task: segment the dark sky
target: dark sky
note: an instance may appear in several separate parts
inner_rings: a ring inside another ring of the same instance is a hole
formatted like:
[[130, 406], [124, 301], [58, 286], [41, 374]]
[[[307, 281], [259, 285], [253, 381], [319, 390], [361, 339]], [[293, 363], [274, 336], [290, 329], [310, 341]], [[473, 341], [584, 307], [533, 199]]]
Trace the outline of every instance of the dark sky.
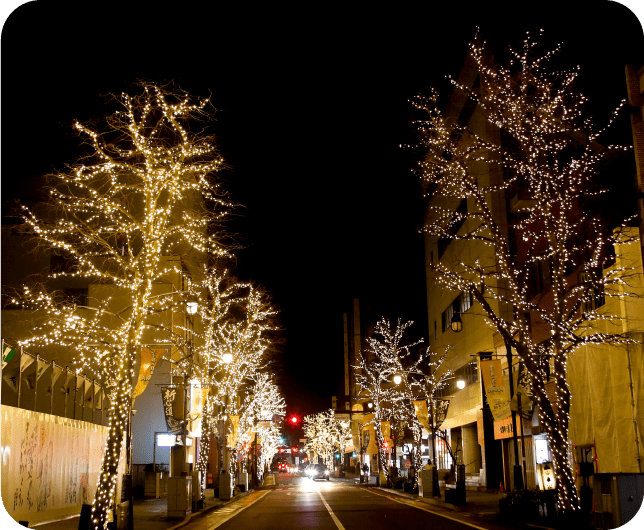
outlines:
[[[148, 12], [134, 11], [130, 4], [32, 2], [19, 7], [3, 25], [2, 40], [2, 202], [21, 194], [18, 187], [25, 177], [45, 173], [77, 157], [76, 138], [70, 133], [72, 120], [101, 117], [104, 94], [129, 90], [129, 83], [140, 77], [162, 83], [172, 80], [196, 96], [212, 93], [212, 103], [220, 110], [214, 130], [229, 167], [223, 174], [234, 200], [245, 206], [232, 228], [244, 237], [249, 247], [239, 252], [238, 275], [266, 286], [281, 310], [285, 344], [282, 360], [282, 382], [289, 406], [307, 414], [328, 407], [342, 373], [342, 308], [353, 295], [370, 299], [392, 318], [415, 319], [420, 330], [426, 327], [422, 238], [416, 232], [422, 218], [420, 185], [410, 170], [412, 153], [397, 146], [413, 140], [409, 99], [433, 83], [444, 84], [444, 74], [457, 74], [477, 25], [497, 44], [519, 41], [526, 29], [546, 28], [546, 40], [565, 43], [561, 66], [582, 65], [580, 87], [592, 97], [601, 118], [625, 96], [624, 63], [642, 64], [644, 44], [640, 22], [629, 10], [614, 2], [555, 3], [537, 2], [528, 11], [502, 2], [484, 10], [479, 3], [447, 3], [456, 6], [377, 10], [373, 5], [363, 10], [322, 4], [289, 9], [270, 4], [258, 11], [251, 3], [235, 11], [208, 2], [150, 3]], [[628, 133], [628, 118], [619, 125]]]

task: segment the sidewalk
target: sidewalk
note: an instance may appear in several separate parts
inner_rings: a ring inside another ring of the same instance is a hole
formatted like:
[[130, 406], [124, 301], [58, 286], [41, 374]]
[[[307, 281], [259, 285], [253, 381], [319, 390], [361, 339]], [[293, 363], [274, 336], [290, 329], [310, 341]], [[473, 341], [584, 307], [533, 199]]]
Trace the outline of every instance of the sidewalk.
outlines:
[[[444, 494], [444, 490], [441, 490], [441, 497], [423, 497], [417, 494], [406, 493], [401, 490], [377, 486], [375, 488], [385, 492], [439, 507], [445, 509], [465, 513], [480, 520], [500, 526], [506, 526], [506, 524], [499, 520], [500, 510], [499, 501], [506, 493], [491, 493], [466, 490], [466, 505], [456, 505], [445, 502]], [[541, 518], [531, 523], [523, 522], [515, 522], [511, 528], [522, 528], [526, 530], [533, 530], [537, 529], [552, 530], [545, 518]], [[358, 486], [373, 487], [373, 484], [361, 484], [356, 480]]]
[[[134, 518], [133, 523], [135, 529], [156, 530], [174, 530], [203, 515], [224, 506], [245, 496], [255, 490], [251, 489], [247, 492], [237, 494], [230, 500], [225, 501], [214, 497], [214, 489], [205, 489], [204, 508], [193, 513], [184, 519], [167, 519], [167, 498], [153, 499], [134, 499]], [[73, 516], [67, 519], [46, 523], [36, 523], [29, 526], [41, 530], [78, 530], [79, 516]]]

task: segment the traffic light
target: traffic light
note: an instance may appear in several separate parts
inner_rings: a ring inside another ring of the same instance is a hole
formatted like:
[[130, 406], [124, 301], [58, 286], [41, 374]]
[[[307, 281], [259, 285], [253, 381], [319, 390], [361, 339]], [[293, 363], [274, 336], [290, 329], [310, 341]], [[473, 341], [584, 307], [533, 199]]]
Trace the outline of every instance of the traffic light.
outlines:
[[292, 449], [293, 453], [297, 453], [298, 451], [298, 450], [297, 446], [293, 446]]
[[297, 425], [298, 421], [299, 423], [299, 418], [295, 415], [293, 415], [290, 419], [292, 425]]
[[284, 453], [284, 448], [282, 447], [280, 447], [280, 453]]

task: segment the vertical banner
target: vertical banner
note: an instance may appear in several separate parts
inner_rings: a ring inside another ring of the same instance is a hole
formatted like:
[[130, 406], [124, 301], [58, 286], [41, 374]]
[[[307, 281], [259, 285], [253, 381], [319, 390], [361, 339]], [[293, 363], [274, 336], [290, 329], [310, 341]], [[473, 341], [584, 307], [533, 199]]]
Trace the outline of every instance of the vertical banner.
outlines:
[[165, 350], [161, 349], [152, 349], [144, 347], [141, 350], [141, 361], [139, 369], [139, 373], [136, 386], [133, 393], [133, 399], [139, 396], [145, 390], [150, 379], [153, 374], [157, 361], [163, 354]]
[[450, 401], [447, 399], [434, 399], [434, 425], [435, 429], [439, 429], [446, 418], [448, 413]]
[[201, 437], [202, 422], [204, 402], [207, 395], [203, 388], [194, 386], [191, 389], [190, 412], [189, 416], [190, 418], [190, 427], [191, 435], [195, 437]]
[[426, 400], [418, 400], [413, 402], [416, 415], [418, 420], [425, 429], [430, 433], [432, 432], [431, 426], [429, 424], [429, 420], [427, 404]]
[[481, 360], [480, 364], [484, 385], [490, 408], [495, 421], [500, 421], [511, 415], [511, 402], [505, 384], [500, 360]]
[[182, 433], [182, 422], [176, 419], [174, 413], [175, 402], [177, 394], [177, 388], [173, 387], [163, 387], [161, 390], [164, 411], [168, 433], [177, 434]]
[[239, 415], [230, 415], [231, 429], [227, 437], [227, 443], [228, 447], [234, 447], [237, 442], [238, 437], [239, 425]]

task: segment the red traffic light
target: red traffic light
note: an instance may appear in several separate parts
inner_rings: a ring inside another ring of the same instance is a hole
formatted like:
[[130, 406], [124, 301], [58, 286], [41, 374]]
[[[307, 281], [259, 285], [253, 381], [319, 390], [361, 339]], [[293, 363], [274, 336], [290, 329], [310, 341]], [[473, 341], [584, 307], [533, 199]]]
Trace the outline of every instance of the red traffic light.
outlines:
[[280, 448], [280, 453], [283, 453], [284, 452], [284, 448]]
[[297, 453], [298, 452], [298, 448], [295, 446], [294, 445], [292, 449], [293, 453]]
[[290, 420], [293, 425], [297, 424], [299, 420], [297, 416], [292, 416]]

